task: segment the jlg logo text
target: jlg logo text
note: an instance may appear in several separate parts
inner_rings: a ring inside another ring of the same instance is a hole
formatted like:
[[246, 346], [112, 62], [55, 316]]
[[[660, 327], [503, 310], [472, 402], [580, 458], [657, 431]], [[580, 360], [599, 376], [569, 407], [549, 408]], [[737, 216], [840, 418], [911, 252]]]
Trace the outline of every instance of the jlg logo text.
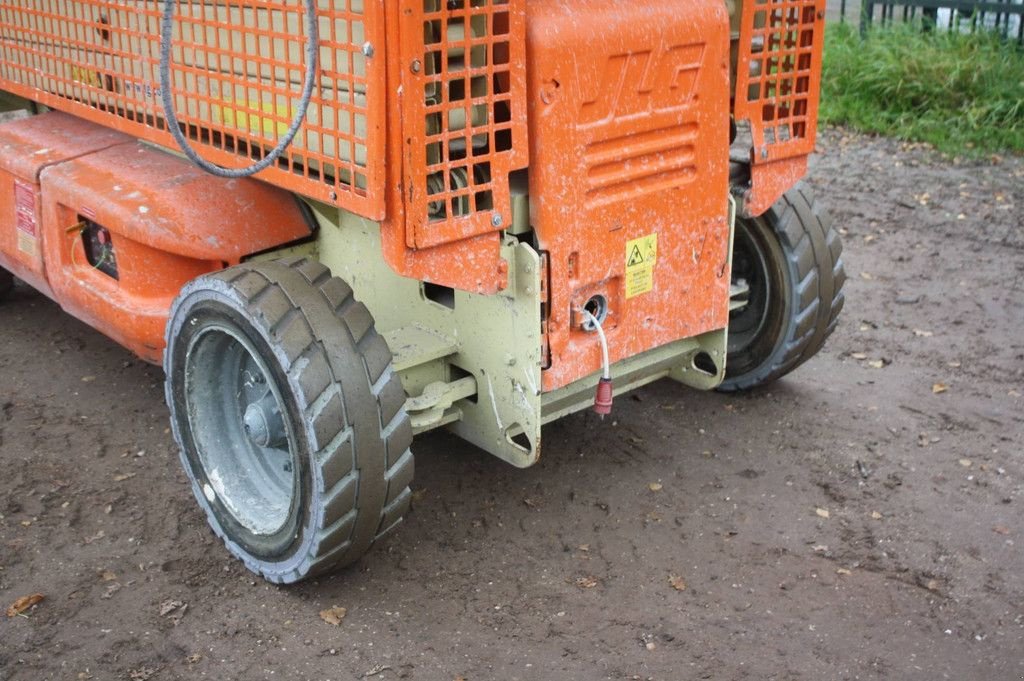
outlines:
[[700, 69], [704, 48], [703, 44], [688, 44], [663, 49], [612, 55], [606, 60], [593, 85], [593, 94], [581, 105], [579, 125], [583, 127], [606, 123], [619, 119], [659, 112], [683, 107], [691, 99]]

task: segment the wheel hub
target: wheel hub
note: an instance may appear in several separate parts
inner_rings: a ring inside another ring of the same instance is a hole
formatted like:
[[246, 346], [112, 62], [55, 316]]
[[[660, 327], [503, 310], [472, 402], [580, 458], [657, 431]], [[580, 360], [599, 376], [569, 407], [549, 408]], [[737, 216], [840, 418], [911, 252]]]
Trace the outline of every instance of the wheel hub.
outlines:
[[262, 399], [249, 404], [244, 413], [243, 422], [245, 431], [251, 442], [258, 447], [271, 448], [283, 448], [287, 443], [287, 435], [283, 417], [273, 395], [268, 392]]
[[768, 322], [768, 312], [774, 295], [771, 285], [770, 267], [765, 252], [755, 237], [753, 224], [737, 220], [734, 239], [732, 275], [730, 297], [729, 352], [736, 353], [756, 342]]
[[197, 456], [210, 490], [207, 495], [213, 494], [229, 515], [255, 537], [272, 537], [286, 529], [298, 493], [292, 425], [282, 401], [281, 390], [274, 381], [268, 363], [243, 331], [231, 323], [207, 323], [192, 337], [185, 359], [187, 369], [184, 390], [187, 401], [191, 432]]

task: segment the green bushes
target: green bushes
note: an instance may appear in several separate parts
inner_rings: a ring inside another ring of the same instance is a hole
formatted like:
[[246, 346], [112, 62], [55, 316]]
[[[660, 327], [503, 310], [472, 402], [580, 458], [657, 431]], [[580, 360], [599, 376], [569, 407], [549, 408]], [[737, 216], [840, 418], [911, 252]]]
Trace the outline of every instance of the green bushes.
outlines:
[[1024, 153], [1024, 49], [984, 32], [969, 35], [943, 32], [922, 32], [918, 26], [898, 25], [875, 29], [862, 38], [850, 25], [833, 25], [827, 30], [820, 116], [826, 123], [843, 124], [862, 131], [890, 135], [904, 140], [928, 142], [948, 154], [971, 154], [1000, 151]]

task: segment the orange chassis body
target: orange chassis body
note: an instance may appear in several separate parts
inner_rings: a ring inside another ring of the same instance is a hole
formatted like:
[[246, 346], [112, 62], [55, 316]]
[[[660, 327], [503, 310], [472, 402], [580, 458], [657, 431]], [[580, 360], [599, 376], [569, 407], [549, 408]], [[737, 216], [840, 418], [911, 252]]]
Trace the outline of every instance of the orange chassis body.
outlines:
[[[746, 0], [730, 13], [725, 3], [705, 0], [578, 0], [376, 0], [329, 2], [321, 17], [319, 78], [305, 123], [283, 162], [248, 180], [220, 180], [155, 147], [174, 148], [159, 107], [159, 3], [130, 0], [12, 0], [0, 8], [0, 91], [55, 111], [0, 125], [0, 264], [149, 361], [159, 362], [168, 308], [185, 281], [273, 249], [317, 238], [305, 202], [323, 215], [349, 215], [379, 224], [380, 258], [398, 277], [475, 296], [512, 295], [514, 266], [504, 245], [513, 233], [540, 255], [540, 382], [530, 390], [545, 395], [594, 378], [602, 359], [593, 335], [582, 328], [581, 308], [596, 295], [606, 301], [610, 361], [622, 362], [684, 339], [724, 330], [729, 319], [731, 194], [747, 215], [761, 214], [803, 175], [815, 135], [825, 0]], [[226, 167], [244, 167], [273, 143], [294, 116], [302, 69], [302, 3], [290, 0], [271, 12], [264, 0], [181, 2], [170, 86], [187, 133], [204, 156]], [[82, 229], [93, 223], [110, 231], [117, 253], [117, 279], [86, 259]], [[748, 156], [750, 186], [730, 188], [730, 146]]]

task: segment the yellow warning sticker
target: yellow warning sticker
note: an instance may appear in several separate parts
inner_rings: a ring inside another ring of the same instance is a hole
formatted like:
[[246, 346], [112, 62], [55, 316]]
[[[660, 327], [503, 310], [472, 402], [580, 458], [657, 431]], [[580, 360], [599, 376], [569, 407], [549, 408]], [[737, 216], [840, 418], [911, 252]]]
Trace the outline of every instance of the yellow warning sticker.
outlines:
[[640, 238], [628, 241], [626, 247], [626, 268], [625, 286], [627, 299], [652, 291], [654, 282], [653, 276], [657, 258], [657, 234], [655, 233]]

